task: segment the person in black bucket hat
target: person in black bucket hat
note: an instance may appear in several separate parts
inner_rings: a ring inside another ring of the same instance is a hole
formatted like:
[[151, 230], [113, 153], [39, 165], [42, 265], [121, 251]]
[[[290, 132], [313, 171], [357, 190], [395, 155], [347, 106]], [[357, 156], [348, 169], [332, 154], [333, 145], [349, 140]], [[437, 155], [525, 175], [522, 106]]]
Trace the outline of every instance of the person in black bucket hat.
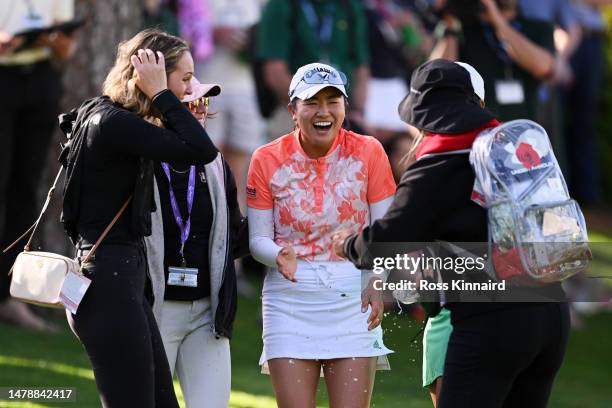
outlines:
[[456, 134], [466, 132], [479, 127], [495, 118], [492, 113], [484, 109], [484, 82], [481, 76], [471, 65], [460, 62], [453, 62], [443, 59], [436, 59], [423, 64], [414, 71], [411, 78], [410, 92], [399, 105], [398, 112], [401, 119], [407, 123], [421, 130], [443, 134]]
[[[411, 152], [416, 158], [401, 178], [393, 202], [385, 215], [357, 234], [339, 230], [332, 236], [335, 254], [347, 258], [361, 269], [371, 269], [380, 243], [424, 243], [430, 242], [482, 243], [483, 253], [476, 255], [485, 256], [488, 239], [487, 211], [471, 200], [475, 177], [469, 161], [469, 155], [473, 142], [481, 131], [500, 124], [484, 107], [484, 82], [476, 70], [467, 64], [438, 59], [423, 64], [413, 73], [410, 92], [397, 109], [402, 120], [419, 129], [420, 133]], [[433, 376], [430, 390], [436, 408], [515, 407], [545, 408], [549, 398], [555, 376], [563, 360], [569, 335], [569, 311], [567, 303], [529, 303], [505, 302], [498, 299], [519, 296], [520, 289], [513, 288], [506, 294], [478, 292], [479, 302], [461, 302], [457, 292], [446, 291], [443, 307], [439, 302], [428, 304], [426, 308], [430, 317], [449, 315], [452, 327], [433, 349], [439, 354], [424, 356], [443, 362], [443, 371]], [[530, 294], [548, 299], [561, 299], [565, 296], [559, 283], [542, 288], [530, 289]], [[471, 270], [468, 280], [488, 282], [487, 272]], [[441, 272], [445, 282], [458, 278], [453, 270]], [[426, 333], [424, 349], [431, 348]]]

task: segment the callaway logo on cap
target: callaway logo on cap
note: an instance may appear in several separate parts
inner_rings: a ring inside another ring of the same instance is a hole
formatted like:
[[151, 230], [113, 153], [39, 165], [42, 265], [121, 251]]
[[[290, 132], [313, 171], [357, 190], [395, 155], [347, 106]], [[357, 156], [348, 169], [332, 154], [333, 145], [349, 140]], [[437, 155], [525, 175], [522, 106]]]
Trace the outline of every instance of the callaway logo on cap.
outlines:
[[303, 100], [311, 98], [324, 88], [331, 87], [338, 89], [346, 97], [348, 97], [345, 87], [347, 80], [345, 74], [328, 65], [320, 63], [312, 63], [299, 68], [293, 77], [290, 85], [288, 94], [291, 102], [296, 98]]

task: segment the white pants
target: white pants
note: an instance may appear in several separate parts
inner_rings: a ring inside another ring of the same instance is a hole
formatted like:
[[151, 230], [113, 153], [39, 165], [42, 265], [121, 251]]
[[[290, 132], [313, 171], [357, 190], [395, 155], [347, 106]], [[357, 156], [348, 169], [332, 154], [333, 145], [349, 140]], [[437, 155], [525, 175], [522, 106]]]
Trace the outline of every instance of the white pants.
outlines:
[[164, 301], [160, 327], [160, 331], [172, 374], [176, 371], [186, 403], [186, 408], [198, 408], [203, 407], [218, 408], [227, 407], [229, 402], [231, 383], [231, 365], [229, 339], [216, 337], [212, 330], [213, 324], [209, 297], [195, 301]]

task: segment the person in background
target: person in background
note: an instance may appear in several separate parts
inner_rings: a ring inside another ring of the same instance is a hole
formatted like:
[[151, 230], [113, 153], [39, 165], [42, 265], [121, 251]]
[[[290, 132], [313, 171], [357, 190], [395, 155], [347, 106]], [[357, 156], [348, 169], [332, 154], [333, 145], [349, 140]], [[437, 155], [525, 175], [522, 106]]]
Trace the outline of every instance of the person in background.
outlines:
[[[219, 153], [214, 161], [206, 165], [193, 165], [177, 162], [155, 164], [156, 193], [155, 198], [157, 210], [152, 214], [152, 235], [146, 238], [147, 257], [155, 301], [153, 311], [157, 320], [172, 374], [176, 371], [187, 407], [225, 407], [229, 403], [231, 383], [230, 339], [237, 306], [236, 279], [233, 259], [248, 252], [248, 235], [247, 226], [238, 206], [236, 186], [229, 166]], [[209, 115], [209, 97], [218, 95], [222, 89], [217, 84], [202, 84], [193, 76], [192, 93], [181, 100], [204, 126]]]
[[349, 92], [351, 108], [348, 116], [351, 126], [363, 128], [366, 124], [363, 117], [370, 73], [367, 28], [363, 7], [359, 0], [269, 0], [264, 9], [257, 33], [257, 58], [264, 61], [263, 68], [264, 80], [277, 96], [278, 104], [268, 121], [267, 135], [269, 140], [292, 131], [294, 124], [286, 108], [289, 101], [287, 93], [292, 76], [300, 66], [317, 61], [331, 65], [347, 74], [352, 87]]
[[[25, 38], [16, 34], [31, 29], [48, 27], [60, 23], [68, 22], [74, 18], [74, 0], [47, 1], [41, 0], [3, 2], [0, 12], [0, 88], [5, 95], [0, 102], [0, 120], [2, 124], [0, 132], [0, 216], [0, 249], [5, 248], [35, 221], [38, 202], [38, 190], [60, 108], [60, 102], [63, 92], [60, 63], [65, 61], [74, 53], [74, 39], [72, 35], [59, 31], [41, 35], [32, 43], [27, 43]], [[10, 280], [8, 273], [20, 249], [16, 247], [0, 256], [0, 321], [18, 325], [35, 330], [48, 330], [51, 326], [34, 314], [27, 305], [10, 298], [9, 294]]]
[[180, 36], [188, 42], [195, 62], [197, 62], [207, 57], [212, 53], [213, 49], [212, 33], [210, 21], [210, 12], [207, 0], [144, 0], [143, 9], [143, 29], [150, 28], [158, 28], [170, 34]]
[[408, 91], [409, 76], [414, 68], [427, 58], [433, 45], [433, 39], [422, 26], [417, 16], [408, 6], [407, 1], [393, 0], [367, 0], [364, 4], [368, 25], [369, 48], [371, 57], [371, 77], [368, 82], [368, 88], [364, 116], [365, 121], [368, 125], [369, 133], [382, 143], [392, 164], [395, 179], [399, 180], [402, 172], [399, 167], [400, 160], [410, 148], [411, 139], [408, 127], [397, 115], [390, 114], [401, 101]]
[[569, 170], [568, 174], [570, 193], [581, 205], [591, 206], [602, 204], [600, 168], [598, 162], [596, 142], [596, 125], [599, 109], [599, 101], [602, 85], [604, 66], [604, 44], [606, 36], [606, 27], [599, 9], [600, 6], [612, 4], [611, 0], [574, 0], [573, 5], [577, 18], [582, 30], [582, 39], [576, 51], [570, 60], [575, 79], [567, 91], [565, 102], [567, 125], [566, 139], [568, 150], [568, 158]]
[[211, 100], [210, 110], [216, 114], [215, 120], [208, 123], [208, 130], [215, 144], [222, 152], [236, 178], [240, 206], [242, 211], [246, 212], [245, 184], [249, 158], [253, 151], [265, 141], [263, 123], [258, 109], [253, 78], [248, 62], [244, 60], [247, 44], [248, 29], [260, 20], [260, 0], [209, 0], [214, 46], [214, 50], [210, 56], [196, 61], [196, 75], [207, 78], [213, 82], [223, 84], [223, 94]]
[[277, 402], [280, 408], [314, 406], [320, 373], [325, 377], [331, 407], [369, 408], [376, 369], [389, 369], [386, 354], [393, 352], [384, 345], [381, 324], [383, 316], [383, 302], [373, 289], [374, 281], [381, 278], [362, 272], [332, 253], [331, 237], [335, 230], [345, 228], [357, 232], [385, 212], [395, 188], [390, 166], [381, 144], [373, 138], [342, 129], [346, 106], [346, 76], [330, 66], [319, 62], [300, 67], [292, 79], [289, 89], [289, 108], [297, 129], [256, 150], [250, 165], [247, 184], [250, 248], [254, 258], [271, 268], [265, 278], [262, 297], [264, 346], [260, 362], [264, 371], [269, 368]]
[[581, 30], [572, 7], [571, 0], [543, 0], [539, 1], [519, 0], [519, 13], [527, 19], [544, 21], [554, 26], [555, 54], [555, 68], [553, 76], [547, 81], [542, 81], [539, 86], [538, 93], [538, 101], [536, 121], [542, 125], [547, 131], [557, 159], [563, 171], [567, 173], [567, 150], [566, 146], [561, 93], [574, 80], [570, 60], [580, 42]]
[[544, 21], [554, 25], [555, 29], [555, 47], [556, 51], [555, 60], [555, 68], [554, 75], [549, 82], [556, 85], [568, 85], [573, 79], [573, 74], [570, 65], [570, 59], [576, 50], [580, 42], [581, 36], [581, 29], [570, 0], [541, 0], [537, 1], [523, 0], [519, 0], [519, 11], [522, 16], [528, 19]]
[[487, 108], [503, 121], [521, 118], [535, 120], [537, 116], [539, 83], [543, 80], [549, 80], [554, 77], [555, 69], [553, 30], [549, 23], [526, 19], [519, 14], [517, 0], [480, 0], [480, 2], [470, 2], [472, 8], [458, 7], [466, 2], [448, 0], [449, 10], [438, 30], [439, 39], [429, 59], [443, 58], [455, 61], [459, 60], [468, 63], [478, 70], [484, 78], [487, 97]]
[[179, 27], [177, 15], [178, 1], [176, 0], [143, 0], [143, 22], [143, 29], [154, 27], [161, 29], [170, 34], [175, 35], [179, 35]]

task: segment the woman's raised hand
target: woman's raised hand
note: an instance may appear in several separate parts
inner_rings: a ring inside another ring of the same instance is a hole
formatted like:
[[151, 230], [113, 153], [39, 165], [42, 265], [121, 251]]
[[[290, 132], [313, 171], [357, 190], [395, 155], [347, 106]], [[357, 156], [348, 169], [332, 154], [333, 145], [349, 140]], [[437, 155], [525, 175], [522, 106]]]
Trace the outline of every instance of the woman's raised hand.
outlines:
[[135, 70], [133, 79], [135, 84], [147, 97], [152, 98], [160, 92], [167, 89], [167, 75], [165, 67], [165, 62], [163, 54], [159, 51], [155, 52], [149, 49], [139, 49], [136, 55], [131, 56], [130, 60]]
[[280, 273], [287, 279], [292, 282], [297, 282], [295, 277], [295, 273], [297, 268], [297, 259], [295, 251], [292, 247], [284, 247], [278, 254], [276, 258], [277, 267]]

